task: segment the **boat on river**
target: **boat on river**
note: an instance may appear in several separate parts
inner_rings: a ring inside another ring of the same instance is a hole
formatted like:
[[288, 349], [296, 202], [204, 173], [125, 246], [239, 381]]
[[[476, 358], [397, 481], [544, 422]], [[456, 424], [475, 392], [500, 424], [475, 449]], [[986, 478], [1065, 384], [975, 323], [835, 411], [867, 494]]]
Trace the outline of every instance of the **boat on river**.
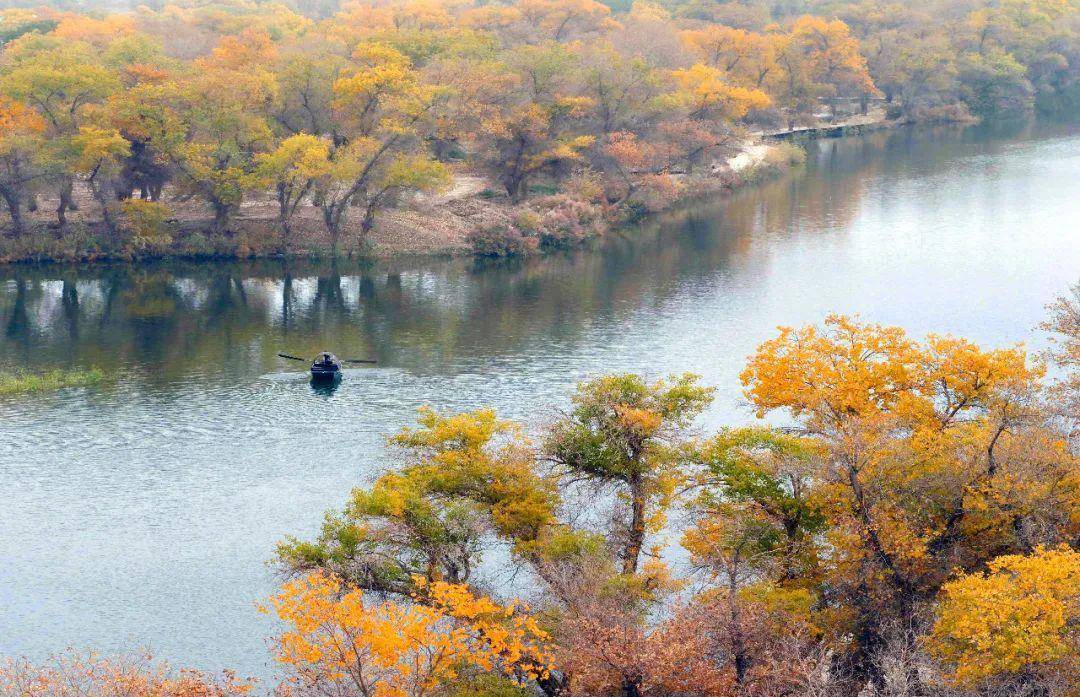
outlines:
[[327, 352], [322, 352], [313, 361], [310, 370], [312, 380], [326, 382], [337, 380], [342, 377], [342, 363], [334, 354]]
[[[343, 375], [343, 363], [376, 364], [374, 359], [340, 359], [330, 352], [321, 352], [311, 361], [310, 374], [313, 382], [331, 382], [340, 379]], [[279, 357], [297, 361], [306, 362], [306, 359], [283, 353], [277, 353]]]

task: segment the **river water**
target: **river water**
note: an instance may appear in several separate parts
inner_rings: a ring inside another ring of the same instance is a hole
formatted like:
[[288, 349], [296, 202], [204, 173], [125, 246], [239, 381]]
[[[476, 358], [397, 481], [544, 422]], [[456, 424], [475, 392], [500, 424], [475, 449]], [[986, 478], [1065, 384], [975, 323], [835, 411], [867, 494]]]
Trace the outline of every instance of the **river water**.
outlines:
[[[466, 260], [380, 265], [257, 262], [125, 266], [0, 268], [0, 368], [101, 367], [114, 377], [99, 387], [0, 400], [0, 653], [41, 657], [69, 646], [113, 652], [147, 647], [175, 663], [267, 675], [269, 620], [254, 610], [276, 581], [266, 562], [282, 536], [314, 532], [325, 509], [340, 507], [351, 487], [368, 480], [391, 462], [384, 437], [412, 420], [420, 405], [459, 410], [485, 404], [531, 424], [547, 419], [581, 377], [612, 371], [695, 372], [719, 389], [701, 428], [751, 421], [736, 378], [746, 356], [778, 326], [816, 322], [834, 310], [923, 332], [952, 332], [992, 346], [1023, 342], [1039, 349], [1044, 306], [1080, 278], [1080, 129], [1030, 126], [1007, 129], [903, 130], [813, 144], [805, 169], [767, 185], [686, 209], [606, 242], [604, 249], [515, 264], [478, 264]], [[317, 391], [277, 351], [308, 356], [326, 348], [346, 357], [377, 357], [378, 367], [352, 370], [335, 392]]]

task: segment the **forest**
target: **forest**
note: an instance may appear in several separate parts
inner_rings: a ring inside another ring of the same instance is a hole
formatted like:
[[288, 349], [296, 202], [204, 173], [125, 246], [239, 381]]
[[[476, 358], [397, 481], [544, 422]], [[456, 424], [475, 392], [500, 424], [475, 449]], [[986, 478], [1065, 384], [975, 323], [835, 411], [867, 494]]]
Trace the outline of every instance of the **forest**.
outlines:
[[848, 119], [872, 123], [959, 122], [1040, 112], [1073, 114], [1079, 103], [1080, 14], [1076, 0], [934, 0], [917, 4], [836, 0], [612, 2], [565, 0], [476, 3], [465, 0], [397, 0], [345, 3], [180, 0], [137, 4], [63, 2], [0, 9], [0, 196], [5, 204], [0, 260], [85, 260], [150, 256], [262, 256], [323, 251], [368, 254], [374, 230], [408, 248], [418, 237], [453, 238], [478, 255], [506, 255], [582, 244], [615, 224], [639, 219], [678, 200], [728, 188], [799, 159], [798, 149], [774, 146], [741, 173], [725, 164], [764, 135]]
[[1076, 454], [1080, 393], [1080, 296], [1080, 286], [1051, 307], [1052, 351], [1041, 357], [1016, 346], [989, 350], [950, 335], [911, 336], [903, 330], [834, 314], [818, 326], [782, 328], [751, 355], [740, 378], [746, 398], [759, 417], [779, 417], [782, 427], [763, 422], [706, 433], [692, 427], [714, 392], [691, 373], [656, 379], [617, 373], [582, 381], [564, 410], [539, 410], [532, 424], [509, 422], [487, 408], [457, 414], [422, 408], [416, 424], [389, 438], [396, 464], [350, 494], [344, 510], [328, 512], [317, 536], [282, 540], [273, 561], [284, 582], [260, 609], [278, 621], [270, 646], [283, 673], [281, 685], [257, 685], [231, 674], [176, 673], [145, 658], [111, 659], [66, 653], [43, 665], [12, 659], [0, 662], [0, 693], [23, 696], [232, 697], [271, 687], [278, 695], [352, 697], [751, 697], [844, 695], [1074, 697], [1080, 658], [1080, 462]]

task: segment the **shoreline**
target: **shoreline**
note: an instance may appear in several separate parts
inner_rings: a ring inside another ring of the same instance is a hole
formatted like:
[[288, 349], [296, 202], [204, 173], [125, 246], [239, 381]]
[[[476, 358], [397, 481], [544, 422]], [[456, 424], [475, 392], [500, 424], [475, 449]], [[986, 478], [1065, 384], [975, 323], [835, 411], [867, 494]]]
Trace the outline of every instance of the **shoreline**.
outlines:
[[294, 224], [297, 244], [286, 254], [269, 198], [247, 200], [229, 232], [216, 238], [206, 233], [207, 221], [193, 217], [170, 219], [168, 235], [158, 240], [130, 240], [110, 248], [98, 221], [76, 219], [60, 237], [54, 224], [41, 222], [19, 239], [0, 238], [0, 266], [141, 263], [168, 261], [319, 260], [399, 261], [471, 257], [490, 258], [530, 256], [583, 247], [604, 236], [632, 227], [682, 204], [755, 186], [784, 174], [800, 164], [806, 152], [793, 143], [814, 139], [843, 137], [896, 128], [906, 123], [877, 118], [776, 132], [756, 132], [732, 155], [696, 173], [675, 175], [678, 189], [666, 199], [649, 205], [624, 204], [611, 207], [574, 193], [552, 192], [513, 205], [492, 191], [490, 183], [470, 171], [457, 172], [451, 189], [441, 194], [416, 198], [410, 206], [383, 212], [362, 250], [352, 237], [335, 256], [314, 208], [305, 211]]

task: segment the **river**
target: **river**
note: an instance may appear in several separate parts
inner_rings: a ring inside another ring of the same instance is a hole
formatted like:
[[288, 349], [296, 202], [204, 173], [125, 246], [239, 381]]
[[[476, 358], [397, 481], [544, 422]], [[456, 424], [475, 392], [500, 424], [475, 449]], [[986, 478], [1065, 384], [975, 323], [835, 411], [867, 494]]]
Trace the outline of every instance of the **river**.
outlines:
[[[99, 387], [0, 400], [0, 654], [44, 655], [72, 646], [110, 652], [148, 647], [173, 663], [267, 675], [270, 621], [254, 608], [275, 586], [267, 561], [282, 536], [314, 532], [325, 509], [340, 507], [350, 490], [391, 463], [384, 437], [411, 421], [420, 405], [456, 410], [492, 404], [504, 415], [537, 424], [550, 416], [581, 377], [610, 371], [695, 372], [719, 390], [701, 428], [750, 421], [737, 378], [746, 356], [778, 326], [817, 322], [834, 310], [923, 332], [950, 332], [993, 346], [1024, 342], [1037, 349], [1047, 341], [1037, 329], [1047, 303], [1080, 279], [1080, 129], [1026, 126], [1009, 129], [907, 129], [815, 143], [803, 170], [723, 200], [698, 204], [608, 240], [602, 249], [519, 263], [479, 264], [469, 260], [381, 264], [184, 263], [126, 266], [0, 268], [0, 368], [101, 367], [114, 377]], [[317, 391], [277, 351], [309, 356], [324, 348], [346, 357], [377, 357], [378, 367], [352, 370], [336, 391]]]

